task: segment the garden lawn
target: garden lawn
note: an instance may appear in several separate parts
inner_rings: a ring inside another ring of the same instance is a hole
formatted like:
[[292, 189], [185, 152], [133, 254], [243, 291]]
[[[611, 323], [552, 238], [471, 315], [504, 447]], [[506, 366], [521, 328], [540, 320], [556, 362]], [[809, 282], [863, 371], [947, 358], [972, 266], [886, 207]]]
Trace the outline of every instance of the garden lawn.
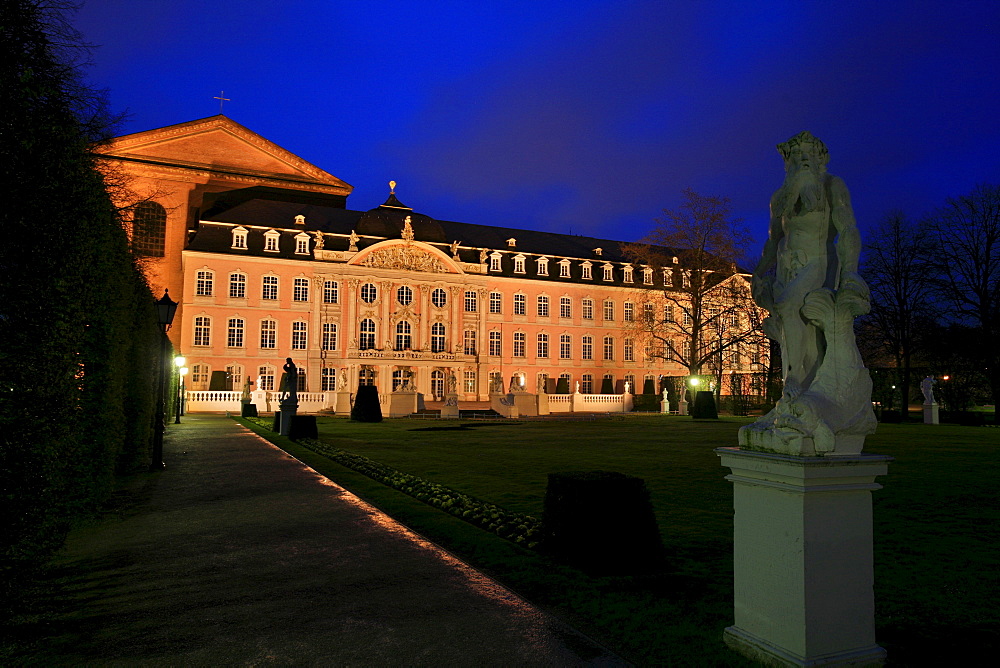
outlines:
[[[741, 665], [741, 660], [721, 645], [722, 628], [732, 623], [732, 488], [713, 448], [735, 444], [737, 429], [747, 421], [736, 418], [702, 421], [670, 416], [631, 417], [591, 422], [500, 422], [389, 420], [379, 423], [358, 423], [332, 418], [318, 420], [322, 442], [515, 511], [541, 517], [548, 472], [610, 469], [646, 479], [670, 562], [666, 573], [641, 577], [591, 577], [509, 543], [288, 442], [280, 443], [339, 483], [506, 583], [539, 605], [549, 608], [640, 665]], [[1000, 505], [997, 485], [988, 473], [1000, 453], [1000, 428], [881, 424], [865, 450], [896, 457], [875, 498], [876, 623], [878, 640], [889, 650], [889, 665], [913, 665], [975, 657], [972, 652], [995, 646], [1000, 627], [996, 610]]]

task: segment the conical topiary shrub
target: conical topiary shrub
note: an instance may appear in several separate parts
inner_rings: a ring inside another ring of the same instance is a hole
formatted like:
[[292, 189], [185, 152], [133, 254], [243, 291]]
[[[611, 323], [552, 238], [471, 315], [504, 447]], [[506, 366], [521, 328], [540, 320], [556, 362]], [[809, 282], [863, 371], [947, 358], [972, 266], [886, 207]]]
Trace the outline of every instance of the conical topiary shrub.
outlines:
[[568, 394], [569, 390], [568, 379], [560, 377], [557, 382], [555, 394]]
[[698, 391], [695, 396], [694, 403], [691, 410], [692, 419], [718, 419], [718, 414], [713, 391]]
[[602, 379], [601, 394], [614, 394], [613, 379], [606, 377]]
[[351, 413], [351, 420], [365, 422], [380, 422], [383, 418], [379, 398], [377, 385], [362, 385], [358, 387]]
[[646, 378], [644, 381], [642, 394], [657, 394], [655, 387], [655, 380], [652, 378]]

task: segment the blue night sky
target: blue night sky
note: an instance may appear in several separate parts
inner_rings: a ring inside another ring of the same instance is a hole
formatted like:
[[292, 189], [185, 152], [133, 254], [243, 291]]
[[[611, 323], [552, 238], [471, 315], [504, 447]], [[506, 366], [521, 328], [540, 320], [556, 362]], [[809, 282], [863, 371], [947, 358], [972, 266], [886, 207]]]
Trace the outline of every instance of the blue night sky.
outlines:
[[72, 21], [88, 41], [98, 46], [87, 74], [90, 85], [109, 88], [112, 108], [130, 113], [124, 132], [136, 132], [218, 114], [218, 93], [225, 90], [225, 115], [355, 186], [348, 208], [365, 210], [384, 202], [389, 179], [395, 179], [400, 200], [433, 218], [634, 240], [644, 235], [663, 208], [677, 208], [684, 188], [728, 197], [761, 243], [766, 236], [768, 200], [784, 176], [775, 145], [806, 128], [825, 141], [831, 152], [830, 171], [846, 179], [862, 229], [896, 208], [916, 218], [983, 183], [1000, 181], [1000, 2], [922, 1], [618, 1], [534, 2], [269, 0], [89, 0]]

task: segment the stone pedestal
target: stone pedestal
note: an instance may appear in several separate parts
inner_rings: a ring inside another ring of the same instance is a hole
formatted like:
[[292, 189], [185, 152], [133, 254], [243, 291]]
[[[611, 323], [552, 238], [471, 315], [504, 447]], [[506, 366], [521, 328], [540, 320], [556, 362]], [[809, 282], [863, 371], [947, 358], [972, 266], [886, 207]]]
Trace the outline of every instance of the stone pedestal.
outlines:
[[295, 415], [297, 414], [298, 402], [294, 401], [282, 400], [279, 405], [280, 407], [280, 419], [279, 434], [283, 436], [289, 436], [291, 432], [291, 426]]
[[351, 392], [344, 390], [336, 392], [335, 414], [339, 416], [349, 416], [351, 412]]
[[688, 403], [685, 399], [681, 398], [679, 402], [678, 409], [678, 415], [688, 415]]
[[745, 451], [735, 448], [717, 448], [723, 466], [732, 469], [727, 479], [734, 483], [734, 594], [735, 624], [724, 631], [724, 640], [733, 650], [766, 664], [796, 666], [880, 665], [886, 652], [875, 643], [874, 619], [871, 491], [881, 488], [874, 477], [886, 474], [891, 457], [871, 454], [843, 456], [805, 457]]
[[514, 406], [517, 410], [518, 416], [523, 416], [532, 417], [538, 415], [538, 408], [536, 400], [536, 395], [525, 392], [515, 392], [507, 396], [512, 396], [514, 401]]
[[397, 391], [390, 394], [388, 417], [394, 418], [407, 416], [417, 412], [418, 404], [417, 391]]
[[935, 402], [930, 404], [923, 404], [923, 422], [926, 424], [939, 424], [939, 404]]
[[664, 414], [669, 414], [670, 410], [670, 402], [666, 399], [661, 399], [661, 408], [660, 412]]
[[458, 395], [454, 393], [445, 396], [445, 400], [440, 413], [440, 418], [446, 418], [455, 419], [459, 418]]
[[537, 415], [549, 415], [550, 413], [548, 394], [544, 392], [539, 392], [536, 396], [537, 398], [536, 403], [537, 407], [536, 412]]

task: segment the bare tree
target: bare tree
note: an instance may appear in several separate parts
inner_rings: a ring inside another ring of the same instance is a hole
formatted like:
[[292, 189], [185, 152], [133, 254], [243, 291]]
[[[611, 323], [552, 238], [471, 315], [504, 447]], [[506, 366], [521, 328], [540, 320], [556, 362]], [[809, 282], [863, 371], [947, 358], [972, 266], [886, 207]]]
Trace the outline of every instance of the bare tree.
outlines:
[[953, 308], [943, 315], [959, 324], [978, 326], [982, 340], [979, 350], [990, 384], [994, 401], [1000, 396], [1000, 186], [983, 184], [978, 186], [968, 195], [948, 200], [947, 205], [929, 218], [928, 225], [935, 243], [935, 249], [929, 258], [934, 270], [934, 282], [937, 294]]
[[623, 245], [623, 253], [635, 263], [662, 273], [664, 283], [662, 291], [642, 290], [636, 296], [640, 309], [631, 329], [645, 346], [648, 355], [684, 366], [690, 375], [699, 375], [706, 366], [721, 379], [723, 369], [736, 367], [741, 356], [755, 359], [767, 346], [760, 327], [762, 312], [752, 301], [749, 282], [738, 266], [752, 239], [742, 222], [731, 217], [731, 207], [728, 198], [701, 195], [686, 188], [680, 210], [665, 210], [652, 232], [639, 243]]
[[874, 352], [886, 355], [894, 364], [899, 373], [899, 380], [904, 413], [910, 396], [912, 359], [921, 339], [921, 334], [931, 316], [932, 269], [926, 261], [932, 254], [932, 239], [926, 226], [911, 224], [902, 212], [895, 211], [886, 215], [873, 230], [865, 247], [862, 274], [871, 292], [871, 310], [863, 329], [869, 335], [865, 338], [877, 348]]

